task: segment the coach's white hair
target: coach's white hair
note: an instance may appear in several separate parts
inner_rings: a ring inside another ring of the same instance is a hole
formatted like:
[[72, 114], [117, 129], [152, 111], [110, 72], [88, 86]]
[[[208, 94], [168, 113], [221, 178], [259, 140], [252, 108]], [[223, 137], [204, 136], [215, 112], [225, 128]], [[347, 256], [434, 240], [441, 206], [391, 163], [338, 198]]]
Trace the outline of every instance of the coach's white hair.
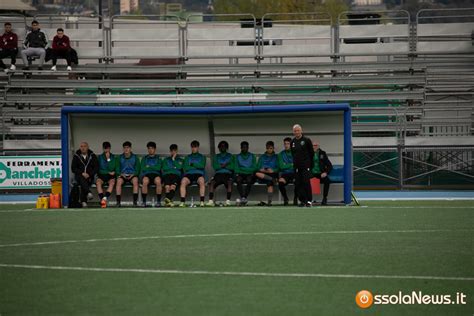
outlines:
[[298, 128], [302, 129], [301, 125], [297, 124], [296, 123], [293, 127], [293, 131], [295, 128]]

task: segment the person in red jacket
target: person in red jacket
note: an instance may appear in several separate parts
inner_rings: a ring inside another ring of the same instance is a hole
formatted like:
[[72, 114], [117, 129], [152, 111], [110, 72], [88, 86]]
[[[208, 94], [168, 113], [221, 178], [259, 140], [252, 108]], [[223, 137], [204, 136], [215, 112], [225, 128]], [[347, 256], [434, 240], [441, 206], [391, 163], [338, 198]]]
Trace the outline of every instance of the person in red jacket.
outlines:
[[16, 34], [12, 30], [12, 26], [10, 22], [6, 22], [4, 25], [4, 33], [0, 37], [0, 68], [8, 71], [6, 66], [3, 62], [2, 58], [11, 58], [11, 63], [10, 70], [15, 70], [16, 68], [15, 63], [16, 65], [16, 59], [18, 52], [18, 38]]
[[52, 61], [53, 65], [51, 69], [53, 71], [57, 71], [56, 65], [58, 57], [66, 59], [67, 63], [67, 70], [70, 71], [72, 70], [71, 65], [72, 62], [71, 49], [69, 37], [64, 34], [64, 30], [61, 28], [57, 28], [57, 35], [53, 38], [52, 47]]

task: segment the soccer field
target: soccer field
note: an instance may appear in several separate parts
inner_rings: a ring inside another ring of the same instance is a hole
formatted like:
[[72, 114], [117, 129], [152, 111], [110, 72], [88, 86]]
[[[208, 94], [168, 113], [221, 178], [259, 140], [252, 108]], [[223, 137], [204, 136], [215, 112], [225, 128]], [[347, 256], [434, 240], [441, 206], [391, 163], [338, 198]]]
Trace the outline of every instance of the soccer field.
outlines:
[[[474, 311], [474, 202], [451, 201], [411, 202], [364, 202], [364, 207], [319, 207], [311, 208], [275, 207], [156, 209], [138, 209], [34, 210], [24, 205], [2, 205], [0, 211], [0, 315], [28, 314], [57, 315], [75, 314], [178, 315], [399, 315], [472, 315]], [[415, 290], [428, 295], [466, 293], [467, 305], [374, 305], [368, 309], [360, 309], [355, 302], [355, 294], [361, 290], [368, 290], [374, 294], [410, 294]]]

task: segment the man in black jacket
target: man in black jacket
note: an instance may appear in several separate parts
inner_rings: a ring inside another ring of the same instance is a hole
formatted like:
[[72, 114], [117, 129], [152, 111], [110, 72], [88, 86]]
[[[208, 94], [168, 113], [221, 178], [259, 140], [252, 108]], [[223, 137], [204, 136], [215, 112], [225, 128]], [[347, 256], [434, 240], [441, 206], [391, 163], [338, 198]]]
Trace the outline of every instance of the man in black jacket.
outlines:
[[297, 124], [293, 126], [293, 131], [294, 137], [291, 142], [291, 150], [293, 158], [293, 163], [295, 171], [295, 186], [296, 192], [301, 203], [300, 207], [311, 207], [312, 193], [310, 180], [312, 176], [311, 171], [314, 162], [313, 160], [314, 152], [311, 139], [303, 135], [302, 127]]
[[312, 171], [313, 176], [319, 179], [321, 184], [324, 184], [323, 195], [323, 199], [321, 205], [327, 205], [327, 198], [330, 186], [330, 182], [329, 175], [333, 168], [332, 164], [329, 159], [325, 151], [319, 148], [319, 141], [314, 141], [313, 144], [313, 148], [315, 153], [314, 158], [314, 162], [313, 166]]
[[73, 173], [75, 177], [76, 182], [80, 185], [81, 189], [80, 201], [81, 201], [83, 207], [87, 207], [87, 200], [91, 200], [93, 197], [92, 193], [90, 192], [90, 188], [99, 169], [99, 165], [97, 157], [89, 148], [88, 142], [81, 142], [79, 151], [77, 150], [73, 158], [71, 168]]
[[31, 32], [27, 34], [26, 38], [23, 43], [24, 48], [21, 52], [21, 56], [23, 61], [24, 66], [23, 70], [28, 70], [28, 57], [32, 57], [35, 56], [39, 57], [38, 70], [42, 70], [42, 67], [45, 60], [46, 52], [45, 47], [47, 46], [48, 42], [45, 34], [40, 30], [38, 21], [34, 20], [32, 23], [32, 28]]

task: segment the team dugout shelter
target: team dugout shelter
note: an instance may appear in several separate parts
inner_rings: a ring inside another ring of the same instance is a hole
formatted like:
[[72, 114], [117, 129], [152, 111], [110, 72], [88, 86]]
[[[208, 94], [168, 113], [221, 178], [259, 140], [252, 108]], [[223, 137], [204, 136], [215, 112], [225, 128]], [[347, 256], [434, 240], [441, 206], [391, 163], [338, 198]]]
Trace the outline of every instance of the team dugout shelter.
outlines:
[[82, 141], [88, 142], [90, 147], [96, 154], [100, 154], [103, 140], [111, 142], [113, 152], [119, 155], [122, 151], [122, 142], [131, 140], [134, 154], [142, 155], [146, 154], [146, 142], [151, 141], [157, 142], [157, 152], [161, 157], [169, 155], [169, 145], [173, 143], [178, 144], [180, 156], [189, 154], [191, 140], [200, 141], [200, 152], [208, 157], [206, 169], [206, 181], [212, 177], [211, 157], [216, 153], [216, 144], [225, 139], [229, 144], [229, 152], [235, 154], [240, 152], [240, 144], [243, 140], [250, 142], [250, 151], [258, 155], [265, 153], [265, 143], [269, 140], [275, 141], [275, 149], [277, 153], [283, 149], [283, 139], [288, 136], [292, 137], [292, 128], [294, 124], [301, 124], [304, 134], [314, 140], [320, 140], [322, 150], [326, 151], [335, 168], [330, 175], [332, 184], [329, 200], [346, 204], [351, 204], [352, 173], [351, 110], [349, 104], [343, 103], [334, 104], [274, 105], [211, 107], [148, 107], [126, 106], [64, 106], [61, 111], [62, 179], [62, 202], [65, 206], [69, 204], [69, 194], [72, 183], [71, 165], [72, 157]]

